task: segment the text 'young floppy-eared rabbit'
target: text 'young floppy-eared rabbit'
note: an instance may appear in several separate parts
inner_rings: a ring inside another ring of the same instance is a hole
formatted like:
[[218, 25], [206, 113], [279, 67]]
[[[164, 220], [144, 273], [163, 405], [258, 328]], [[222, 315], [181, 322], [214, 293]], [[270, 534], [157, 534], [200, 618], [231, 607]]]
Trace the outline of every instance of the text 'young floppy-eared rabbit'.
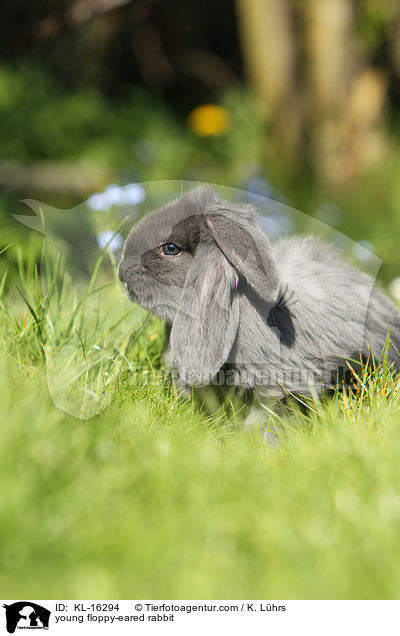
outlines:
[[347, 371], [346, 360], [366, 359], [372, 353], [379, 360], [391, 327], [391, 339], [388, 354], [388, 361], [400, 369], [400, 318], [392, 302], [374, 286], [372, 278], [354, 268], [340, 253], [324, 242], [312, 237], [290, 237], [272, 244], [258, 225], [258, 216], [252, 206], [232, 203], [222, 200], [209, 188], [201, 187], [185, 194], [175, 201], [143, 218], [131, 231], [126, 241], [119, 269], [119, 276], [132, 300], [166, 321], [171, 327], [166, 359], [181, 386], [196, 387], [208, 385], [223, 374], [218, 383], [234, 384], [255, 392], [255, 397], [281, 396], [288, 391], [294, 394], [310, 395], [330, 389], [339, 369]]

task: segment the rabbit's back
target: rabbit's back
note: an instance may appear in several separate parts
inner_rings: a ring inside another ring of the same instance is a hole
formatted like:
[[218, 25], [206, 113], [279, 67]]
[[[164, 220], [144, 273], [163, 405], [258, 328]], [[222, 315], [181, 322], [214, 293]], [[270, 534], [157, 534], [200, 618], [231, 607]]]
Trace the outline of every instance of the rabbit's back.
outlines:
[[364, 289], [368, 285], [372, 286], [372, 279], [367, 275], [354, 268], [341, 252], [322, 240], [312, 236], [296, 236], [283, 239], [272, 245], [273, 255], [281, 280], [288, 283], [291, 288], [299, 292], [316, 297], [320, 294], [325, 295], [327, 288], [331, 288], [331, 292], [340, 297], [346, 289], [351, 287], [354, 292], [354, 285], [361, 285]]
[[376, 356], [380, 355], [386, 339], [389, 326], [392, 325], [390, 359], [399, 367], [400, 331], [400, 317], [393, 303], [374, 285], [375, 281], [368, 275], [358, 270], [337, 250], [326, 243], [313, 237], [297, 237], [281, 239], [273, 248], [273, 254], [281, 282], [293, 292], [294, 315], [299, 317], [297, 324], [300, 336], [304, 325], [308, 325], [308, 338], [320, 343], [327, 355], [339, 355], [346, 356], [360, 352], [367, 356], [369, 345]]

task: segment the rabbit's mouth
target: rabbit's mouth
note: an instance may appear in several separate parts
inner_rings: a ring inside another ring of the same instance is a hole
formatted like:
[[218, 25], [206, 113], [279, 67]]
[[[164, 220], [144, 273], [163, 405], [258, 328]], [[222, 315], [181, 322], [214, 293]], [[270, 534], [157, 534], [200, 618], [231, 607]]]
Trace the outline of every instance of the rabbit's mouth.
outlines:
[[146, 297], [146, 294], [143, 293], [143, 290], [136, 291], [127, 283], [125, 283], [124, 286], [128, 297], [130, 301], [131, 301], [135, 304], [139, 305], [142, 307], [151, 311], [153, 303], [152, 300]]
[[131, 301], [138, 303], [138, 297], [137, 295], [131, 287], [125, 281], [124, 285], [127, 295]]

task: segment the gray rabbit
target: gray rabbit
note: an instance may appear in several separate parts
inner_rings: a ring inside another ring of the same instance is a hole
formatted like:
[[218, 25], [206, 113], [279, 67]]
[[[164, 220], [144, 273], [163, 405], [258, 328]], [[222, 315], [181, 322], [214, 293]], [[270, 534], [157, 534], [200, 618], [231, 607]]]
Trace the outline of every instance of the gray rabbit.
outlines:
[[240, 387], [260, 397], [287, 394], [315, 395], [327, 390], [347, 371], [346, 360], [366, 359], [372, 352], [376, 360], [380, 358], [390, 327], [391, 337], [388, 355], [389, 362], [400, 370], [400, 317], [391, 301], [373, 285], [373, 279], [357, 270], [328, 244], [313, 237], [286, 237], [273, 245], [258, 226], [258, 216], [253, 207], [221, 200], [212, 189], [201, 187], [185, 194], [175, 201], [143, 218], [131, 231], [126, 241], [119, 269], [119, 276], [132, 300], [166, 321], [171, 330], [165, 357], [181, 386], [198, 387], [212, 383]]

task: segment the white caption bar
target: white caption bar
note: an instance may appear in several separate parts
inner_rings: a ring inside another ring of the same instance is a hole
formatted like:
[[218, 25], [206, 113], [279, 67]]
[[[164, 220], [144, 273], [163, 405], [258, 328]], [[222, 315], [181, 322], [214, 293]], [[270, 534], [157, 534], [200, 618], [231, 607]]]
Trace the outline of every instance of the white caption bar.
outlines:
[[383, 633], [387, 636], [400, 634], [400, 601], [320, 601], [216, 600], [183, 601], [177, 600], [125, 600], [121, 601], [71, 600], [7, 600], [1, 601], [0, 634], [13, 633], [20, 636], [35, 632], [37, 636], [41, 633], [95, 635], [105, 634], [182, 635], [213, 635], [228, 631], [237, 633], [266, 634], [276, 636], [285, 635], [330, 636], [344, 636], [357, 634], [376, 635]]

